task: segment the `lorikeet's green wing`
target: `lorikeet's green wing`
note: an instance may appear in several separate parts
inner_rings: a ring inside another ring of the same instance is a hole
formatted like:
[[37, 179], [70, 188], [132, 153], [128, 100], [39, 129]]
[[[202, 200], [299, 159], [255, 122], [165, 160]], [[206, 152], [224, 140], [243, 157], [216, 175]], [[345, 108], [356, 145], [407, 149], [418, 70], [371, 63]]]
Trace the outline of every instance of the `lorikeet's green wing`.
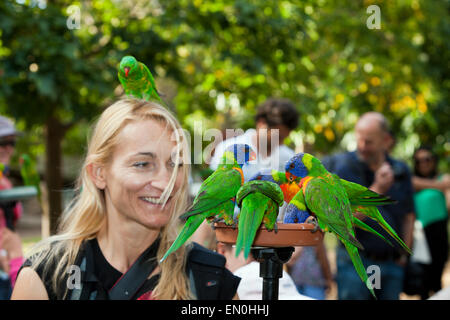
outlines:
[[336, 175], [332, 175], [340, 180], [341, 184], [344, 188], [352, 205], [372, 205], [376, 206], [381, 205], [395, 204], [396, 201], [387, 196], [379, 194], [375, 192], [368, 189], [368, 188], [356, 183], [351, 182], [340, 178]]
[[239, 190], [236, 196], [236, 200], [239, 207], [244, 198], [248, 195], [256, 192], [261, 193], [266, 196], [273, 200], [278, 206], [282, 206], [284, 202], [284, 199], [282, 191], [279, 186], [275, 183], [268, 181], [263, 181], [256, 180], [252, 181], [247, 181]]
[[260, 193], [254, 193], [249, 195], [241, 201], [242, 207], [239, 214], [238, 233], [236, 243], [236, 255], [237, 257], [243, 248], [244, 250], [244, 257], [247, 258], [251, 249], [251, 246], [258, 230], [263, 220], [265, 212], [271, 199]]
[[155, 82], [153, 77], [150, 71], [146, 65], [142, 63], [140, 63], [140, 64], [143, 69], [144, 78], [143, 80], [145, 83], [144, 91], [143, 93], [144, 97], [148, 100], [154, 100], [163, 103], [163, 102], [160, 97], [156, 88]]
[[411, 250], [398, 235], [395, 231], [385, 220], [381, 214], [376, 206], [362, 206], [352, 205], [352, 209], [354, 212], [358, 212], [363, 214], [369, 217], [374, 220], [391, 236], [399, 243], [402, 248], [410, 254], [412, 254]]
[[206, 211], [213, 209], [227, 201], [236, 197], [237, 192], [241, 186], [242, 180], [240, 172], [233, 169], [226, 169], [219, 168], [203, 182], [193, 204], [184, 214], [179, 217], [182, 219], [186, 219], [194, 215], [200, 214]]
[[165, 260], [169, 255], [180, 248], [192, 235], [206, 218], [207, 214], [200, 214], [189, 217], [186, 222], [182, 229], [175, 240], [171, 246], [160, 261], [161, 262]]
[[320, 222], [329, 230], [333, 232], [341, 238], [349, 242], [358, 248], [363, 249], [362, 245], [359, 242], [354, 236], [351, 218], [352, 214], [351, 211], [350, 204], [344, 190], [340, 190], [339, 185], [327, 182], [324, 178], [313, 178], [307, 183], [305, 191], [305, 201], [308, 207], [317, 217]]
[[241, 209], [239, 217], [238, 234], [236, 245], [236, 256], [238, 256], [243, 247], [244, 251], [244, 257], [247, 258], [258, 229], [263, 221], [268, 230], [272, 230], [275, 226], [280, 206], [284, 203], [283, 194], [279, 186], [275, 183], [268, 181], [260, 181], [256, 180], [247, 182], [240, 188], [236, 196], [236, 200]]

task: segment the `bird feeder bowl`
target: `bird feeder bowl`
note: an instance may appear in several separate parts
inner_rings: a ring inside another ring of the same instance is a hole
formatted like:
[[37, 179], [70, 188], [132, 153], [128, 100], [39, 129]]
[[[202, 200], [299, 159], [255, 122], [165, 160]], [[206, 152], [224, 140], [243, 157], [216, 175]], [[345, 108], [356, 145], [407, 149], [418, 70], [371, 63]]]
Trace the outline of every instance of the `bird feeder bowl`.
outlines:
[[[287, 224], [277, 223], [277, 230], [268, 231], [263, 224], [257, 232], [252, 247], [252, 251], [256, 259], [260, 264], [260, 276], [263, 280], [262, 300], [278, 300], [279, 292], [279, 280], [282, 276], [283, 264], [287, 262], [291, 257], [295, 246], [317, 246], [323, 238], [323, 233], [318, 230], [314, 231], [315, 227], [313, 224], [304, 223], [296, 224]], [[235, 244], [237, 239], [238, 231], [238, 227], [227, 226], [224, 222], [219, 222], [214, 224], [217, 241], [229, 244]]]
[[[318, 230], [314, 232], [315, 225], [307, 223], [289, 224], [277, 223], [278, 231], [268, 231], [263, 224], [257, 232], [253, 243], [253, 247], [277, 247], [300, 246], [317, 246], [323, 238], [323, 233]], [[238, 227], [227, 226], [224, 222], [219, 222], [214, 224], [217, 241], [230, 244], [235, 244], [237, 239], [238, 231]]]

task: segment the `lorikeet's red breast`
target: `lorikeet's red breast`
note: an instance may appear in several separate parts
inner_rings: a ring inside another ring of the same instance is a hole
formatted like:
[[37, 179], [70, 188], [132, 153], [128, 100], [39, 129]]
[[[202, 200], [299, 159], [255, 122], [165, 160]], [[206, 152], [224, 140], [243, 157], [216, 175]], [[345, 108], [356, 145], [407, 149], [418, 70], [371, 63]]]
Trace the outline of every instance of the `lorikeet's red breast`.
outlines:
[[299, 185], [291, 182], [292, 183], [285, 183], [280, 185], [280, 187], [283, 193], [285, 202], [289, 203], [292, 199], [297, 193], [300, 189]]

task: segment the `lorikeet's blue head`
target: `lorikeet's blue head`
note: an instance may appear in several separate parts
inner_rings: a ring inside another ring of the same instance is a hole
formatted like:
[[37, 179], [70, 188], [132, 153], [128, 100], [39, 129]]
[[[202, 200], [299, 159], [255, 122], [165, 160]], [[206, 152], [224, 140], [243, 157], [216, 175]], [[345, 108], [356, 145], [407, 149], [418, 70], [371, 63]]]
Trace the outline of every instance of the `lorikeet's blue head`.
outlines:
[[230, 145], [225, 151], [232, 152], [237, 162], [241, 167], [246, 163], [255, 159], [256, 159], [256, 154], [249, 145], [245, 144], [233, 144], [235, 145]]
[[119, 69], [123, 76], [127, 78], [138, 68], [138, 61], [132, 56], [124, 56], [121, 61], [120, 64]]
[[310, 162], [306, 161], [308, 157], [308, 154], [300, 153], [298, 153], [289, 160], [286, 163], [285, 169], [286, 173], [286, 177], [291, 180], [294, 180], [298, 178], [303, 178], [307, 176], [309, 171], [312, 168], [309, 166]]

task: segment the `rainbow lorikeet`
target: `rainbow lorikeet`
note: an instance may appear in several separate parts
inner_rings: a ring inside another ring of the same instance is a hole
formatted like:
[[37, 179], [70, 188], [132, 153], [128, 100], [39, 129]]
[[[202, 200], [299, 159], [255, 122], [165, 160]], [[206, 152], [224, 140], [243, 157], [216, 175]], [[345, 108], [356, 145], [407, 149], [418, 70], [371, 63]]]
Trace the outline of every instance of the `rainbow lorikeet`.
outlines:
[[247, 259], [257, 231], [263, 222], [269, 231], [276, 229], [276, 222], [280, 206], [284, 204], [284, 199], [282, 191], [277, 184], [269, 181], [254, 180], [246, 182], [239, 190], [236, 197], [237, 204], [241, 208], [239, 216], [238, 233], [236, 244], [236, 257], [243, 248], [244, 256]]
[[133, 56], [124, 56], [119, 64], [118, 77], [123, 87], [125, 92], [128, 96], [132, 96], [139, 99], [152, 100], [161, 103], [163, 103], [156, 88], [154, 79], [150, 71], [145, 64], [136, 60]]
[[[373, 192], [364, 187], [356, 187], [355, 184], [341, 179], [336, 175], [329, 173], [318, 159], [307, 153], [299, 153], [289, 160], [286, 164], [286, 177], [291, 180], [296, 180], [301, 179], [299, 183], [301, 190], [293, 199], [306, 206], [307, 210], [312, 213], [317, 217], [317, 221], [320, 227], [336, 234], [346, 248], [348, 253], [359, 276], [369, 289], [373, 296], [375, 295], [373, 290], [367, 281], [367, 275], [357, 249], [364, 249], [355, 236], [353, 226], [368, 227], [361, 221], [356, 221], [351, 213], [359, 207], [368, 207], [382, 204], [393, 203], [390, 199]], [[372, 218], [382, 225], [387, 224], [384, 220], [380, 220], [371, 208], [368, 212]], [[367, 211], [361, 210], [362, 214]], [[294, 205], [297, 203], [291, 201]]]
[[209, 222], [223, 219], [228, 226], [234, 224], [234, 209], [236, 201], [236, 195], [239, 189], [244, 184], [244, 176], [242, 170], [243, 165], [256, 158], [256, 153], [247, 144], [235, 144], [228, 147], [225, 151], [217, 168], [202, 184], [194, 200], [192, 206], [179, 218], [186, 221], [182, 229], [172, 245], [161, 260], [161, 262], [171, 253], [177, 250], [195, 231], [205, 219]]
[[37, 189], [39, 202], [41, 200], [40, 177], [37, 171], [36, 166], [33, 162], [31, 158], [28, 154], [22, 154], [19, 159], [21, 176], [23, 180], [25, 186], [33, 186]]
[[[293, 180], [288, 180], [285, 173], [274, 170], [269, 171], [261, 171], [249, 180], [256, 180], [271, 181], [277, 183], [283, 191], [284, 201], [288, 203], [284, 216], [283, 223], [299, 223], [310, 222], [314, 223], [313, 217], [306, 206], [304, 199], [303, 193], [299, 193], [301, 184], [297, 181]], [[394, 202], [387, 197], [379, 195], [362, 186], [356, 187], [350, 182], [347, 184], [345, 180], [341, 179], [346, 189], [351, 188], [356, 190], [348, 193], [353, 213], [358, 212], [369, 211], [374, 216], [376, 215], [375, 211], [379, 213], [375, 205], [379, 205], [390, 204]], [[392, 245], [392, 243], [383, 236], [360, 220], [352, 215], [352, 220], [353, 226], [372, 233]], [[322, 227], [323, 230], [329, 230], [325, 227]], [[360, 193], [355, 191], [360, 189]], [[388, 224], [386, 228], [391, 228]], [[361, 191], [361, 188], [366, 189]]]

